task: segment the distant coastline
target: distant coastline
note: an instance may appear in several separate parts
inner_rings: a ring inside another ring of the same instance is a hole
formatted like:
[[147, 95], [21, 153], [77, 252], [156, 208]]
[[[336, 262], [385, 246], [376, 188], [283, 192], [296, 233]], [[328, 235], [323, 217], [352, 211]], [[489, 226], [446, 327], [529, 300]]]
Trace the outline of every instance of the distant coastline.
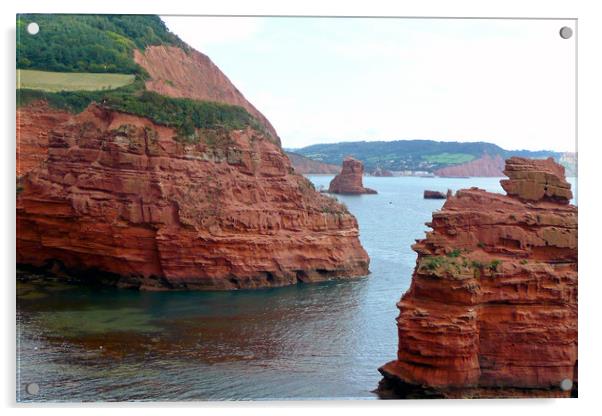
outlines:
[[577, 169], [577, 156], [575, 152], [562, 152], [550, 150], [508, 150], [489, 142], [447, 142], [431, 140], [395, 140], [393, 141], [363, 141], [317, 144], [297, 149], [286, 149], [289, 156], [294, 155], [299, 161], [290, 159], [298, 173], [326, 173], [325, 169], [332, 169], [332, 166], [340, 166], [345, 157], [350, 156], [360, 160], [364, 165], [367, 174], [377, 176], [392, 176], [379, 174], [381, 172], [389, 172], [394, 176], [416, 176], [433, 175], [443, 177], [503, 177], [503, 163], [505, 159], [515, 156], [541, 159], [552, 157], [565, 168], [566, 176], [575, 176]]

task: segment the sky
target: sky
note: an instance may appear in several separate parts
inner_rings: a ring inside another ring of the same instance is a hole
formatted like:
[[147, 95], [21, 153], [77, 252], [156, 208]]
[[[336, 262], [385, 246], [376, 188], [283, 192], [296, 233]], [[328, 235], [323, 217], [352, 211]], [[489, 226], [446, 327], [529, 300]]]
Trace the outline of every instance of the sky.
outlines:
[[563, 40], [558, 33], [562, 26], [576, 27], [572, 20], [499, 20], [360, 18], [226, 17], [162, 16], [168, 28], [194, 48], [208, 55], [236, 86], [274, 125], [285, 148], [299, 148], [318, 143], [365, 140], [430, 139], [444, 141], [489, 141], [507, 149], [575, 151], [575, 36]]

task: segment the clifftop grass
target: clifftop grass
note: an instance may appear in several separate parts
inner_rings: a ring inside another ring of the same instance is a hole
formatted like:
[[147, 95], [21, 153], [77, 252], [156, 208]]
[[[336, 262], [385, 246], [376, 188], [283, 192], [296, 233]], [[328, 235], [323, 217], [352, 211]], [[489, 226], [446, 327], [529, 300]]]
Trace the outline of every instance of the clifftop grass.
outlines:
[[39, 90], [23, 89], [17, 91], [17, 106], [23, 106], [37, 100], [44, 100], [52, 107], [65, 110], [74, 113], [78, 113], [82, 111], [93, 102], [107, 108], [147, 118], [158, 124], [175, 128], [178, 133], [178, 139], [191, 143], [197, 142], [196, 129], [202, 129], [223, 128], [227, 130], [243, 129], [249, 127], [269, 135], [258, 121], [242, 107], [238, 106], [206, 101], [200, 101], [184, 98], [174, 98], [163, 96], [157, 93], [143, 90], [143, 82], [139, 80], [125, 87], [109, 91], [71, 91], [47, 92]]
[[[56, 15], [28, 14], [17, 16], [17, 68], [21, 69], [22, 80], [17, 93], [17, 105], [22, 106], [36, 100], [43, 100], [53, 107], [78, 114], [93, 102], [107, 108], [147, 118], [158, 124], [174, 128], [178, 133], [177, 139], [189, 143], [199, 142], [195, 129], [242, 129], [250, 127], [270, 136], [263, 126], [242, 107], [214, 102], [168, 97], [145, 90], [144, 81], [149, 75], [133, 61], [133, 50], [151, 45], [175, 45], [187, 51], [189, 47], [168, 29], [158, 16], [144, 15]], [[29, 22], [37, 22], [41, 28], [37, 35], [27, 34], [26, 27]]]
[[135, 82], [135, 75], [131, 74], [92, 73], [55, 72], [32, 70], [17, 70], [17, 88], [34, 89], [50, 92], [65, 91], [88, 91], [116, 89]]

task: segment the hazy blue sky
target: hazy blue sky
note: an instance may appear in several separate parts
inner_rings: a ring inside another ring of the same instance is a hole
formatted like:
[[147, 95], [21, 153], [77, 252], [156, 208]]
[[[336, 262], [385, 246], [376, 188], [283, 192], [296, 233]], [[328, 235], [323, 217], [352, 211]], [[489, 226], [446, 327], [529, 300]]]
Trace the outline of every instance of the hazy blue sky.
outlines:
[[508, 149], [546, 149], [574, 151], [575, 39], [565, 40], [557, 34], [562, 25], [574, 27], [573, 21], [492, 20], [283, 18], [203, 17], [183, 17], [165, 16], [164, 20], [169, 28], [192, 46], [210, 57], [252, 103], [270, 119], [281, 137], [284, 147], [301, 147], [316, 143], [360, 140], [431, 139], [449, 141], [490, 141]]

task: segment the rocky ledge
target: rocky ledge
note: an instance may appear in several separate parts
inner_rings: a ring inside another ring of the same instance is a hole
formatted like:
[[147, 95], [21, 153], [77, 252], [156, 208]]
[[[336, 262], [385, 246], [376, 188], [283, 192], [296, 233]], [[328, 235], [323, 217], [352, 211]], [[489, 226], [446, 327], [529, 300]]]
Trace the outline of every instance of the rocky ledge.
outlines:
[[348, 194], [352, 195], [357, 194], [374, 194], [378, 193], [374, 190], [363, 186], [363, 181], [364, 167], [361, 161], [348, 157], [343, 161], [341, 173], [334, 177], [329, 186], [329, 192], [337, 194]]
[[552, 160], [535, 160], [512, 158], [506, 161], [505, 174], [510, 178], [501, 182], [508, 195], [491, 193], [475, 188], [460, 191], [447, 199], [441, 211], [435, 212], [428, 226], [434, 229], [412, 247], [419, 255], [410, 288], [397, 305], [400, 311], [397, 323], [399, 340], [397, 358], [379, 369], [384, 378], [378, 389], [383, 397], [568, 397], [577, 393], [577, 208], [570, 204], [572, 193], [564, 175], [564, 169]]
[[233, 289], [275, 286], [367, 275], [369, 259], [359, 240], [357, 221], [346, 208], [329, 197], [319, 194], [307, 179], [294, 173], [289, 161], [276, 141], [255, 130], [198, 130], [196, 144], [176, 140], [177, 134], [173, 129], [153, 123], [148, 119], [110, 110], [94, 104], [78, 115], [50, 113], [41, 102], [20, 109], [20, 128], [21, 139], [40, 147], [35, 159], [22, 159], [17, 200], [17, 264], [93, 281], [143, 289]]
[[423, 194], [423, 198], [426, 199], [445, 199], [449, 196], [451, 196], [451, 190], [449, 190], [445, 193], [439, 191], [425, 190]]

